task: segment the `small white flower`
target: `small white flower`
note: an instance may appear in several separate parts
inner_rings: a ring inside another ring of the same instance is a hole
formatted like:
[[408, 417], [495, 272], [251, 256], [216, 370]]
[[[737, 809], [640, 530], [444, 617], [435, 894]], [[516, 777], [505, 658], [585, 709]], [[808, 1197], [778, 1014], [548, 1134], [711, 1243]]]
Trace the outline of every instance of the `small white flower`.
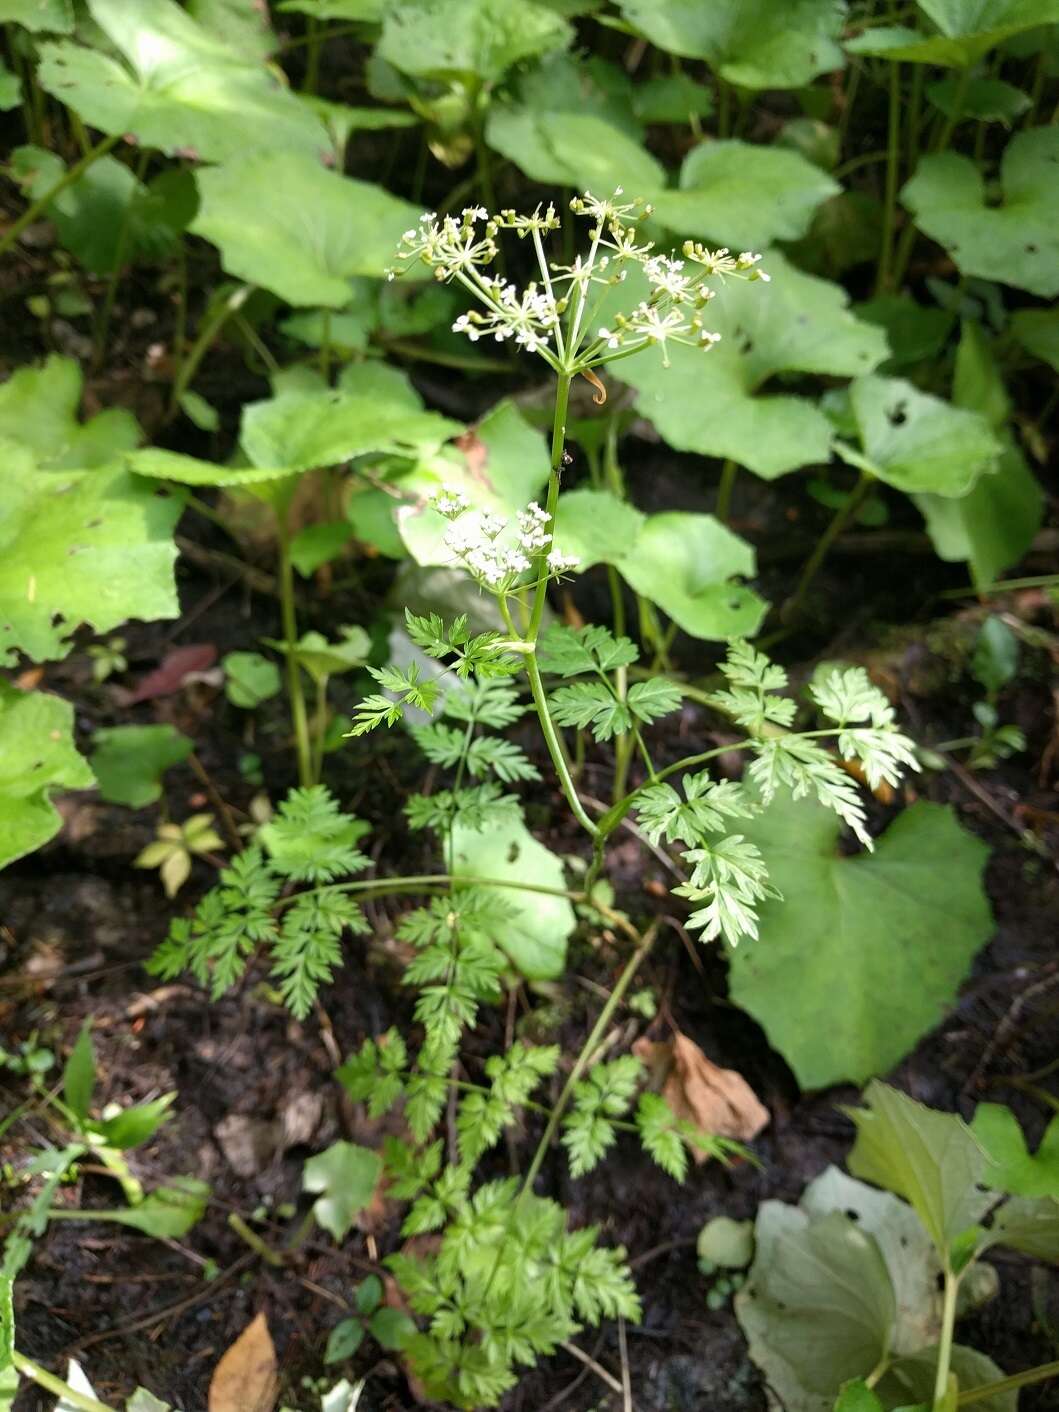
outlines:
[[555, 573], [560, 574], [576, 567], [579, 561], [576, 556], [565, 554], [561, 551], [553, 549], [547, 556], [547, 564], [549, 569]]
[[483, 511], [479, 518], [479, 523], [482, 534], [490, 540], [495, 540], [506, 526], [506, 519], [490, 511]]
[[598, 331], [598, 337], [606, 342], [607, 347], [614, 349], [619, 348], [621, 341], [621, 337], [620, 332], [615, 332], [601, 326]]

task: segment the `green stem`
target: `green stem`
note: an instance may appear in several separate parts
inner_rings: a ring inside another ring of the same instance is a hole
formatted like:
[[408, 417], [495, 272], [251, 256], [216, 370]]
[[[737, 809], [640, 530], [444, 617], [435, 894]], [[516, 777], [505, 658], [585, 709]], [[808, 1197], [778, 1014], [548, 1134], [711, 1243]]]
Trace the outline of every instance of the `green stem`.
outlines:
[[12, 1364], [19, 1372], [50, 1392], [59, 1396], [68, 1406], [79, 1409], [79, 1412], [116, 1412], [111, 1406], [83, 1393], [78, 1392], [57, 1376], [52, 1374], [32, 1360], [15, 1350], [12, 1354]]
[[172, 387], [167, 419], [172, 419], [179, 409], [180, 401], [195, 375], [206, 353], [226, 321], [239, 310], [252, 292], [253, 286], [245, 285], [240, 287], [224, 300], [220, 301], [203, 324], [194, 344], [181, 365]]
[[883, 294], [889, 287], [894, 254], [893, 245], [900, 164], [900, 145], [901, 65], [895, 62], [890, 64], [889, 85], [887, 159], [880, 257], [876, 285], [876, 295]]
[[948, 1387], [959, 1281], [959, 1277], [946, 1269], [942, 1316], [942, 1324], [938, 1348], [938, 1359], [934, 1390], [934, 1406], [937, 1412], [941, 1412]]
[[567, 801], [576, 819], [594, 839], [598, 829], [586, 812], [579, 798], [571, 776], [563, 748], [550, 715], [535, 654], [530, 652], [525, 659], [525, 665], [538, 718], [552, 762]]
[[279, 580], [282, 626], [286, 649], [288, 688], [296, 747], [300, 785], [304, 787], [313, 784], [312, 752], [306, 705], [297, 652], [298, 635], [294, 589], [294, 573], [290, 550], [290, 541], [285, 512], [277, 512], [277, 521], [279, 548]]
[[151, 153], [145, 150], [140, 153], [135, 170], [135, 183], [123, 211], [114, 252], [114, 266], [109, 276], [103, 305], [95, 332], [94, 341], [93, 366], [98, 369], [102, 364], [117, 292], [125, 259], [131, 227], [132, 213]]
[[[553, 419], [549, 482], [546, 509], [550, 518], [549, 525], [554, 529], [565, 440], [566, 420], [572, 374], [564, 371], [558, 374]], [[534, 598], [527, 640], [532, 643], [536, 641], [545, 605], [548, 578], [547, 545], [539, 554]]]
[[723, 523], [727, 524], [729, 520], [732, 494], [737, 473], [737, 466], [734, 459], [729, 458], [724, 461], [721, 473], [715, 510], [715, 517]]
[[868, 471], [862, 471], [854, 489], [839, 509], [818, 541], [804, 568], [795, 593], [786, 606], [785, 615], [789, 619], [795, 619], [800, 613], [807, 593], [835, 540], [856, 514], [874, 482], [874, 478]]
[[[952, 112], [940, 129], [938, 137], [933, 146], [933, 152], [938, 153], [946, 150], [962, 114], [971, 73], [969, 66], [961, 70], [953, 100]], [[896, 290], [900, 289], [917, 233], [914, 220], [909, 217], [897, 245], [890, 281], [891, 287]]]
[[321, 885], [280, 899], [275, 906], [282, 908], [301, 898], [333, 891], [356, 892], [368, 891], [380, 893], [412, 893], [450, 886], [454, 882], [469, 886], [498, 887], [548, 896], [561, 897], [573, 902], [583, 902], [586, 896], [581, 892], [518, 881], [471, 876], [456, 876], [447, 872], [437, 874], [409, 875]]
[[327, 688], [329, 677], [325, 674], [316, 684], [316, 695], [313, 727], [312, 774], [313, 783], [319, 783], [322, 775], [324, 747], [327, 725]]
[[958, 1396], [957, 1407], [964, 1407], [986, 1399], [1003, 1398], [1010, 1392], [1059, 1376], [1059, 1361], [1054, 1361], [992, 1383], [969, 1389]]
[[111, 135], [104, 138], [77, 162], [66, 170], [62, 177], [46, 192], [29, 206], [0, 239], [0, 255], [12, 246], [24, 230], [42, 215], [57, 196], [78, 180], [92, 164], [111, 150], [120, 140], [120, 135]]
[[310, 95], [315, 94], [318, 85], [321, 50], [321, 29], [319, 21], [314, 17], [309, 16], [306, 40], [308, 50], [304, 92]]
[[531, 1191], [575, 1089], [578, 1084], [643, 960], [651, 949], [657, 932], [657, 924], [653, 924], [639, 941], [578, 1055], [550, 1117], [523, 1182], [519, 1198]]

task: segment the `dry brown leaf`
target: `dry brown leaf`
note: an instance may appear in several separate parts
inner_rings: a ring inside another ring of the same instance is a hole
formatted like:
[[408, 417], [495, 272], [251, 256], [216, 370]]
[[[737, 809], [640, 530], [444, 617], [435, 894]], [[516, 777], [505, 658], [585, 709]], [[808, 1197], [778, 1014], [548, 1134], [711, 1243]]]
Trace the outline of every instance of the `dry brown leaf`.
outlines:
[[[633, 1051], [647, 1067], [664, 1100], [678, 1118], [685, 1119], [706, 1134], [749, 1142], [770, 1122], [768, 1113], [740, 1073], [714, 1065], [696, 1044], [677, 1031], [672, 1042], [664, 1043], [641, 1039], [633, 1047]], [[694, 1159], [701, 1164], [710, 1159], [707, 1153], [693, 1150]]]
[[208, 1412], [272, 1412], [279, 1394], [279, 1384], [276, 1353], [264, 1313], [259, 1313], [224, 1354], [214, 1369], [208, 1392]]

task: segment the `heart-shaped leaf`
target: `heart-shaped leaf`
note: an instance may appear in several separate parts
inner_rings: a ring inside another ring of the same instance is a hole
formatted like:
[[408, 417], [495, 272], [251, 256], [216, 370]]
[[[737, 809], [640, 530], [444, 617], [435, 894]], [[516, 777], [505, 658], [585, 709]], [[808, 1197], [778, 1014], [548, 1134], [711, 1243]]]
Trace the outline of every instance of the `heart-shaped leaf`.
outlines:
[[989, 201], [981, 172], [971, 159], [948, 151], [923, 158], [900, 195], [920, 230], [944, 247], [961, 273], [1003, 283], [1046, 297], [1059, 295], [1059, 127], [1049, 126], [1021, 132], [1006, 146], [999, 174], [1003, 199], [998, 205]]
[[497, 107], [490, 116], [487, 133], [490, 145], [517, 164], [528, 177], [540, 183], [609, 192], [620, 186], [637, 193], [655, 191], [665, 180], [665, 170], [635, 139], [601, 116], [592, 113], [539, 111], [528, 107]]
[[7, 444], [4, 493], [0, 500], [0, 666], [12, 664], [19, 649], [36, 662], [63, 657], [70, 651], [74, 629], [84, 622], [103, 634], [134, 615], [148, 619], [177, 617], [179, 610], [173, 567], [177, 552], [172, 535], [182, 507], [175, 497], [161, 494], [120, 467], [102, 467], [88, 471], [41, 471], [27, 450]]
[[844, 60], [839, 41], [846, 6], [833, 0], [792, 0], [781, 7], [769, 0], [743, 0], [736, 8], [697, 0], [617, 0], [624, 17], [659, 48], [684, 57], [705, 59], [727, 82], [748, 88], [795, 88], [808, 84], [817, 74], [842, 68]]
[[91, 788], [96, 781], [88, 764], [76, 750], [72, 741], [73, 711], [69, 703], [44, 692], [21, 692], [0, 680], [0, 868], [43, 845], [58, 832], [62, 821], [50, 798], [54, 790]]
[[577, 572], [601, 562], [615, 566], [634, 590], [655, 603], [685, 631], [699, 638], [719, 640], [732, 636], [754, 635], [768, 607], [754, 591], [734, 581], [756, 574], [754, 549], [710, 515], [679, 512], [645, 515], [606, 492], [585, 489], [560, 496], [555, 539], [557, 548], [578, 558]]
[[888, 354], [883, 330], [859, 320], [849, 311], [846, 293], [840, 286], [800, 272], [773, 250], [764, 262], [772, 278], [769, 285], [731, 281], [706, 312], [709, 326], [722, 334], [721, 342], [708, 353], [677, 345], [670, 354], [672, 366], [667, 370], [655, 350], [638, 353], [615, 366], [615, 373], [637, 390], [636, 408], [654, 423], [663, 437], [673, 448], [733, 459], [768, 480], [808, 464], [829, 459], [833, 431], [825, 415], [806, 397], [764, 390], [770, 379], [784, 372], [807, 372], [849, 377], [872, 371]]
[[813, 801], [777, 799], [760, 818], [741, 824], [740, 831], [760, 849], [783, 901], [766, 901], [760, 907], [760, 939], [729, 951], [731, 997], [762, 1024], [772, 1044], [786, 1057], [803, 1088], [817, 1088], [845, 1080], [859, 1081], [892, 1068], [943, 1015], [977, 951], [992, 933], [992, 917], [981, 879], [988, 850], [978, 839], [962, 830], [950, 809], [919, 802], [902, 814], [877, 841], [874, 854], [849, 857], [835, 852], [840, 824], [834, 815]]
[[994, 470], [1002, 447], [985, 416], [921, 392], [905, 380], [872, 375], [855, 380], [850, 389], [850, 403], [865, 457], [849, 458], [880, 479], [908, 493], [927, 491], [943, 496], [964, 496], [981, 476]]
[[566, 48], [574, 35], [568, 23], [548, 7], [533, 0], [523, 0], [515, 7], [506, 0], [391, 0], [384, 8], [383, 29], [376, 53], [403, 73], [430, 78], [474, 77], [489, 84], [498, 80], [518, 61], [559, 48]]
[[268, 289], [292, 305], [343, 308], [351, 298], [350, 278], [359, 275], [381, 276], [392, 263], [401, 234], [418, 220], [419, 210], [371, 183], [357, 181], [326, 169], [310, 157], [287, 151], [256, 151], [254, 155], [197, 174], [202, 206], [189, 229], [218, 245], [225, 270], [235, 276]]
[[863, 55], [875, 55], [893, 60], [966, 69], [975, 64], [985, 53], [1010, 36], [1059, 19], [1059, 0], [917, 0], [919, 8], [937, 28], [937, 33], [923, 33], [903, 25], [882, 26], [870, 29], [847, 43], [848, 52]]
[[733, 140], [701, 143], [686, 156], [680, 172], [679, 190], [659, 191], [650, 197], [658, 219], [680, 235], [701, 238], [739, 250], [758, 250], [778, 240], [794, 240], [806, 234], [815, 211], [821, 203], [842, 189], [828, 174], [796, 152]]
[[134, 417], [123, 409], [109, 409], [80, 424], [76, 418], [82, 398], [83, 375], [75, 360], [51, 354], [41, 367], [22, 366], [0, 388], [0, 436], [30, 449], [42, 468], [85, 469], [108, 464], [138, 445], [140, 430]]
[[267, 148], [270, 157], [281, 151], [297, 150], [312, 158], [327, 149], [327, 137], [318, 119], [258, 62], [248, 58], [199, 25], [172, 0], [89, 0], [89, 14], [121, 56], [69, 42], [42, 44], [38, 78], [41, 86], [92, 126], [114, 135], [132, 134], [142, 147], [155, 147], [167, 153], [192, 153], [200, 159], [218, 161]]
[[93, 738], [93, 753], [89, 759], [103, 799], [133, 808], [140, 808], [159, 799], [162, 793], [162, 777], [166, 769], [187, 759], [193, 748], [193, 742], [170, 725], [130, 725], [97, 730]]
[[338, 1241], [342, 1241], [351, 1228], [356, 1216], [371, 1202], [382, 1171], [382, 1160], [375, 1151], [344, 1141], [338, 1141], [321, 1153], [307, 1160], [303, 1170], [303, 1188], [318, 1195], [312, 1210], [320, 1225]]

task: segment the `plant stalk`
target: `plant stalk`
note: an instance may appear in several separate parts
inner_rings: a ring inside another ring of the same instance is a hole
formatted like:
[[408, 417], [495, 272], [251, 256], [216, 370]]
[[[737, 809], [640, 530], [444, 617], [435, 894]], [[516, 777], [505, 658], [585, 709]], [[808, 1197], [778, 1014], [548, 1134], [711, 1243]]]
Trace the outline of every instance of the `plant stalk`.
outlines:
[[239, 310], [253, 291], [253, 286], [245, 285], [240, 287], [218, 305], [204, 323], [190, 352], [181, 362], [179, 371], [173, 382], [167, 418], [171, 420], [179, 409], [180, 400], [188, 388], [209, 348], [227, 320]]
[[587, 814], [576, 791], [562, 745], [549, 711], [535, 654], [530, 652], [525, 659], [526, 670], [541, 729], [564, 794], [576, 819], [594, 839], [598, 835], [597, 827]]
[[794, 594], [785, 607], [784, 616], [789, 620], [796, 619], [800, 614], [807, 593], [834, 542], [855, 516], [874, 483], [874, 478], [868, 471], [862, 471], [855, 487], [844, 504], [839, 508], [825, 531], [820, 537], [804, 568]]
[[120, 140], [120, 135], [110, 135], [103, 139], [72, 166], [68, 168], [61, 178], [46, 192], [29, 206], [0, 239], [0, 255], [13, 245], [24, 230], [39, 218], [56, 197], [77, 181], [93, 163], [109, 152]]
[[279, 549], [279, 585], [282, 625], [286, 649], [288, 687], [298, 763], [299, 782], [305, 788], [313, 783], [312, 752], [307, 710], [297, 653], [298, 636], [294, 589], [294, 574], [290, 551], [290, 541], [284, 513], [277, 513]]
[[716, 518], [726, 525], [729, 520], [732, 494], [737, 474], [737, 465], [733, 458], [729, 458], [723, 463], [714, 513]]
[[[549, 523], [554, 531], [565, 442], [566, 421], [572, 373], [561, 371], [558, 375], [552, 429], [549, 482], [546, 509], [550, 519]], [[548, 577], [547, 550], [547, 546], [539, 554], [536, 584], [529, 629], [526, 635], [527, 640], [532, 643], [536, 641], [545, 606]]]
[[996, 1397], [1001, 1397], [1010, 1392], [1059, 1376], [1059, 1360], [1057, 1360], [985, 1385], [970, 1389], [958, 1395], [957, 1406], [962, 1407]]
[[15, 1350], [12, 1354], [12, 1363], [17, 1370], [46, 1390], [59, 1396], [65, 1404], [82, 1412], [116, 1412], [111, 1406], [85, 1394], [78, 1392], [62, 1379], [51, 1373], [32, 1360]]
[[563, 1115], [586, 1068], [642, 962], [650, 950], [657, 934], [658, 923], [654, 923], [640, 939], [583, 1046], [560, 1094], [525, 1177], [520, 1193], [520, 1199], [531, 1190], [559, 1127]]
[[114, 266], [109, 276], [103, 304], [95, 331], [93, 365], [97, 369], [102, 366], [114, 306], [128, 247], [133, 210], [146, 170], [150, 155], [149, 151], [142, 149], [135, 167], [135, 183], [123, 211], [114, 253]]
[[946, 1268], [941, 1330], [938, 1351], [938, 1360], [935, 1380], [933, 1404], [937, 1412], [942, 1409], [948, 1387], [959, 1282], [959, 1278]]
[[893, 247], [900, 162], [900, 141], [901, 65], [895, 62], [890, 65], [888, 113], [887, 160], [881, 242], [881, 251], [876, 284], [876, 295], [880, 295], [889, 289], [894, 253]]

